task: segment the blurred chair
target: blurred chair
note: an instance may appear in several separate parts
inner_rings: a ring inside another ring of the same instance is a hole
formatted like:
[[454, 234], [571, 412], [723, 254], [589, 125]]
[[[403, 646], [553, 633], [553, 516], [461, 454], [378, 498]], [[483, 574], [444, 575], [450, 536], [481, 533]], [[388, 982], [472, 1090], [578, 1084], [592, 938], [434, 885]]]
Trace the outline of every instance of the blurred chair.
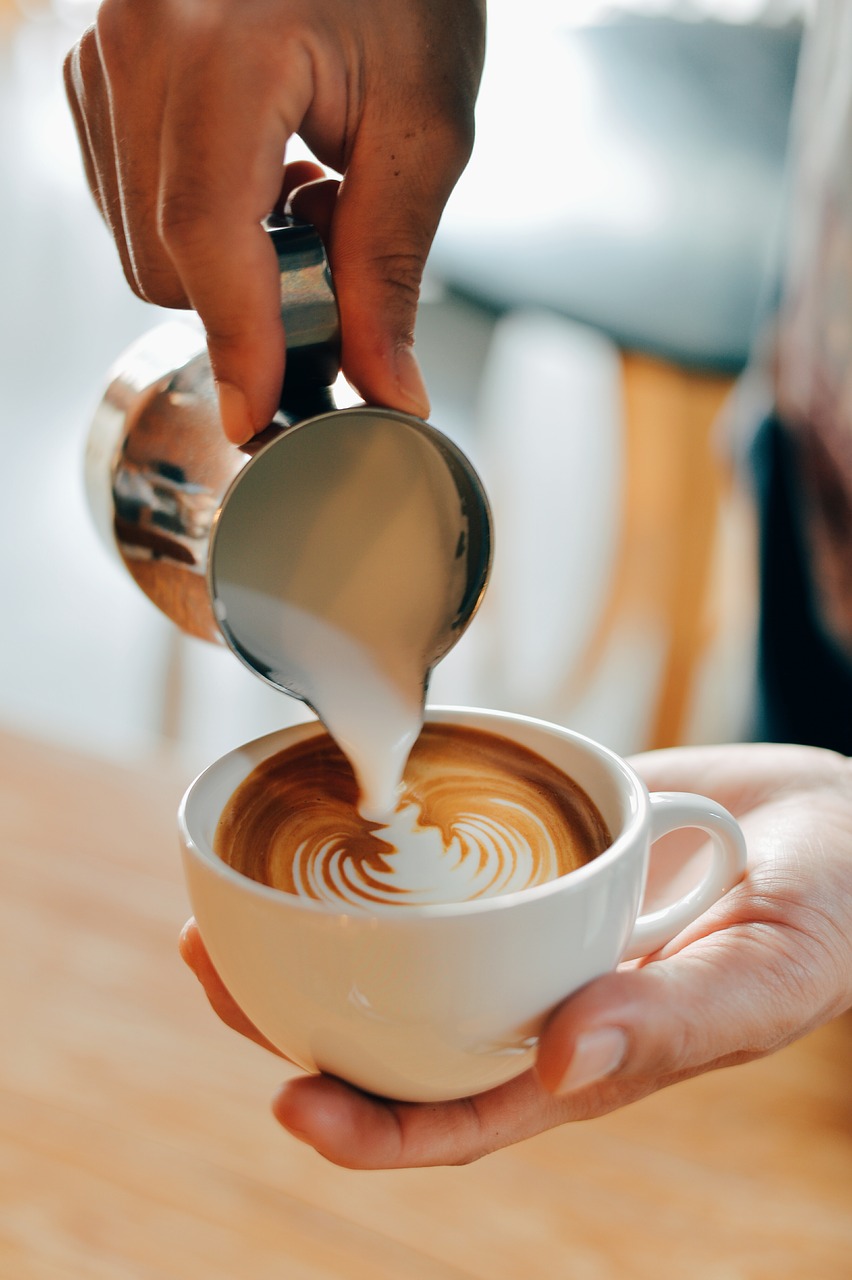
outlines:
[[[451, 290], [500, 316], [485, 373], [480, 429], [486, 453], [490, 434], [502, 441], [506, 484], [494, 475], [506, 512], [497, 511], [499, 544], [524, 539], [523, 559], [533, 565], [536, 526], [540, 557], [551, 567], [550, 608], [540, 599], [542, 567], [501, 602], [504, 649], [491, 694], [513, 702], [540, 641], [505, 623], [517, 606], [526, 623], [565, 638], [561, 676], [553, 668], [554, 640], [548, 641], [549, 688], [526, 686], [527, 711], [565, 716], [627, 750], [744, 730], [750, 675], [751, 527], [717, 436], [719, 415], [737, 375], [746, 364], [773, 271], [783, 215], [786, 138], [801, 31], [795, 24], [778, 27], [627, 17], [588, 28], [544, 27], [501, 12], [492, 26], [473, 159], [449, 203], [429, 267]], [[551, 382], [552, 401], [545, 403], [530, 348], [561, 343], [570, 374]], [[587, 360], [614, 368], [618, 388], [601, 416], [589, 415]], [[579, 563], [595, 563], [606, 579], [595, 592], [578, 590]], [[588, 447], [573, 446], [569, 470], [557, 446], [564, 431]], [[557, 520], [545, 516], [561, 485], [564, 509]], [[506, 403], [512, 402], [514, 445], [507, 450]], [[612, 436], [615, 403], [623, 407], [616, 448]], [[602, 354], [605, 341], [619, 354], [616, 362]], [[590, 328], [598, 341], [580, 336], [578, 324]]]

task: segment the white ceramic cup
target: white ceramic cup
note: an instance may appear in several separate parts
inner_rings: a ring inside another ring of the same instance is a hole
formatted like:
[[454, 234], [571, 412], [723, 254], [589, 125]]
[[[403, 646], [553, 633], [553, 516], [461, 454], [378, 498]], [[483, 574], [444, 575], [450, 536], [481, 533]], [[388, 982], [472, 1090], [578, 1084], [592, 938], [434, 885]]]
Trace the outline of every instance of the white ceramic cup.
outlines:
[[[297, 725], [248, 743], [217, 760], [191, 784], [180, 806], [179, 823], [188, 891], [201, 936], [226, 987], [258, 1029], [294, 1063], [307, 1070], [328, 1072], [376, 1094], [409, 1101], [434, 1101], [470, 1095], [501, 1084], [532, 1065], [541, 1024], [558, 1003], [623, 960], [650, 954], [672, 939], [741, 878], [747, 865], [744, 838], [733, 816], [710, 799], [686, 793], [649, 793], [634, 769], [611, 750], [567, 729], [521, 716], [483, 710], [437, 707], [427, 711], [427, 721], [467, 725], [500, 734], [540, 754], [577, 782], [596, 803], [614, 839], [610, 847], [591, 862], [552, 881], [518, 892], [462, 903], [347, 912], [257, 883], [223, 863], [213, 851], [214, 832], [225, 803], [245, 777], [267, 757], [322, 729], [318, 724]], [[711, 837], [712, 858], [703, 879], [680, 899], [650, 914], [639, 915], [652, 841], [684, 826], [701, 829]]]

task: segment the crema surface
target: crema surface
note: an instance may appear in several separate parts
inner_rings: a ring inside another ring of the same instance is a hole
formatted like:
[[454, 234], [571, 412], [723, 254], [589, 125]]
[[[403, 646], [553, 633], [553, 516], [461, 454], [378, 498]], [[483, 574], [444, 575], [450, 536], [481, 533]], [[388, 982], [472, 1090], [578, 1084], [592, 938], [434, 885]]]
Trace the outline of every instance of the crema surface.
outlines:
[[551, 880], [583, 865], [606, 848], [611, 838], [599, 811], [584, 791], [542, 757], [499, 735], [466, 727], [427, 723], [409, 755], [398, 808], [386, 823], [371, 821], [358, 813], [358, 786], [347, 759], [326, 733], [317, 734], [279, 753], [260, 765], [235, 792], [220, 819], [215, 840], [215, 853], [239, 872], [277, 889], [340, 907], [363, 909], [467, 901], [519, 890]]

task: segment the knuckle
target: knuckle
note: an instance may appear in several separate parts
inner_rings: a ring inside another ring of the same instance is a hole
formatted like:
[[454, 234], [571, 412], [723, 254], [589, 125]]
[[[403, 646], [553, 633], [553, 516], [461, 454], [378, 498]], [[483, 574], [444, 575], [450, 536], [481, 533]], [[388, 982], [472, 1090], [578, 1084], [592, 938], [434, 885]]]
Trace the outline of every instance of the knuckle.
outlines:
[[66, 55], [63, 61], [63, 80], [67, 97], [71, 100], [76, 99], [79, 71], [80, 46], [78, 42]]
[[122, 270], [126, 281], [133, 293], [143, 301], [172, 309], [186, 307], [187, 301], [174, 272], [158, 264], [154, 265], [140, 253], [138, 239], [129, 236], [120, 216], [117, 201], [102, 198], [97, 201], [118, 249]]
[[146, 293], [131, 263], [122, 254], [121, 261], [123, 273], [126, 281], [133, 293], [144, 302], [150, 302], [151, 300]]
[[465, 75], [447, 74], [436, 83], [433, 79], [425, 84], [416, 77], [414, 92], [410, 90], [405, 112], [412, 123], [414, 136], [420, 137], [427, 146], [433, 162], [437, 158], [446, 170], [461, 172], [469, 159], [474, 145], [476, 90]]
[[148, 294], [136, 268], [131, 254], [120, 232], [113, 224], [107, 210], [105, 214], [105, 219], [119, 249], [119, 254], [122, 270], [126, 281], [133, 293], [143, 301], [148, 302], [152, 301]]
[[137, 261], [134, 265], [134, 290], [144, 301], [168, 309], [184, 309], [188, 307], [188, 300], [178, 277], [172, 272], [164, 268], [141, 265]]
[[191, 255], [199, 250], [210, 238], [211, 222], [207, 208], [192, 188], [169, 192], [161, 200], [158, 215], [158, 226], [163, 242], [170, 252], [182, 257]]
[[87, 96], [87, 90], [102, 80], [102, 70], [94, 28], [89, 28], [66, 56], [63, 66], [64, 81], [69, 95], [73, 92], [82, 104]]
[[423, 256], [415, 251], [401, 249], [394, 251], [386, 251], [374, 257], [373, 264], [376, 276], [380, 283], [392, 289], [412, 307], [416, 307], [419, 296], [423, 269]]
[[470, 160], [475, 140], [475, 124], [473, 112], [466, 109], [460, 109], [453, 112], [450, 121], [437, 128], [439, 136], [437, 141], [448, 169], [459, 175]]
[[777, 877], [763, 901], [756, 926], [767, 941], [767, 968], [777, 979], [778, 987], [792, 986], [802, 1005], [816, 1009], [824, 1002], [830, 1003], [848, 983], [848, 974], [844, 975], [842, 961], [838, 965], [838, 957], [843, 957], [845, 936], [831, 903], [822, 901], [811, 885], [803, 884], [798, 877], [789, 876], [783, 882]]
[[465, 1167], [474, 1163], [493, 1150], [497, 1144], [493, 1141], [487, 1121], [482, 1113], [480, 1104], [475, 1096], [462, 1101], [466, 1123], [463, 1131], [466, 1138], [466, 1145], [452, 1157], [449, 1163], [456, 1167]]
[[134, 21], [133, 7], [124, 0], [101, 0], [96, 25], [92, 30], [93, 38], [96, 32], [97, 47], [101, 58], [107, 63], [120, 60], [127, 46], [129, 33], [128, 28]]

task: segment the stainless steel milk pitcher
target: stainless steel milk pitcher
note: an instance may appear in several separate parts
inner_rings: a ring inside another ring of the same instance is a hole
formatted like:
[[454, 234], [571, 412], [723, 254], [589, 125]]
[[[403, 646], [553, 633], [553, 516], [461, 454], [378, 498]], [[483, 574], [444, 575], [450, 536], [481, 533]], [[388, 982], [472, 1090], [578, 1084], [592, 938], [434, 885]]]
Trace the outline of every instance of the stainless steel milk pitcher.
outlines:
[[[382, 502], [388, 495], [388, 458], [404, 446], [405, 462], [399, 485], [428, 469], [430, 490], [454, 524], [452, 562], [445, 565], [450, 606], [440, 632], [424, 637], [423, 666], [426, 673], [453, 645], [475, 610], [485, 586], [492, 554], [489, 505], [478, 477], [463, 453], [435, 428], [410, 415], [364, 405], [337, 409], [332, 388], [339, 374], [339, 318], [329, 266], [321, 240], [311, 226], [290, 224], [269, 229], [280, 264], [281, 308], [287, 343], [286, 375], [279, 412], [266, 430], [242, 447], [225, 439], [203, 331], [194, 317], [163, 323], [130, 347], [112, 369], [109, 384], [93, 420], [86, 453], [86, 484], [91, 509], [104, 539], [115, 548], [134, 580], [156, 605], [188, 634], [227, 645], [253, 670], [271, 684], [302, 696], [288, 679], [285, 660], [273, 668], [241, 633], [239, 612], [227, 602], [217, 566], [228, 555], [230, 577], [240, 576], [232, 561], [237, 553], [248, 565], [256, 558], [250, 538], [267, 541], [276, 531], [267, 524], [253, 535], [246, 524], [246, 477], [269, 472], [282, 504], [299, 509], [300, 527], [280, 538], [280, 556], [294, 558], [310, 535], [310, 510], [305, 508], [305, 486], [331, 483], [349, 455], [370, 438], [374, 448], [362, 466], [365, 518], [374, 519], [381, 495], [372, 489], [374, 458], [382, 469]], [[408, 552], [411, 574], [417, 574], [420, 551], [414, 543]], [[345, 573], [347, 546], [342, 546], [335, 565], [336, 574]], [[309, 441], [316, 457], [305, 472], [305, 445]], [[241, 531], [238, 544], [228, 529]]]

